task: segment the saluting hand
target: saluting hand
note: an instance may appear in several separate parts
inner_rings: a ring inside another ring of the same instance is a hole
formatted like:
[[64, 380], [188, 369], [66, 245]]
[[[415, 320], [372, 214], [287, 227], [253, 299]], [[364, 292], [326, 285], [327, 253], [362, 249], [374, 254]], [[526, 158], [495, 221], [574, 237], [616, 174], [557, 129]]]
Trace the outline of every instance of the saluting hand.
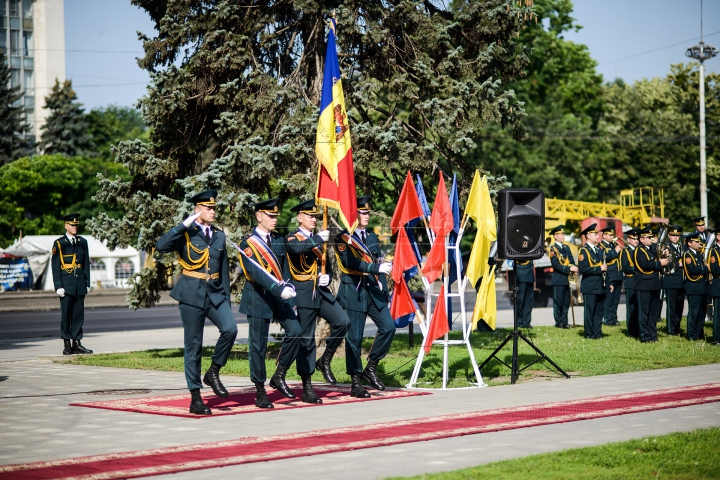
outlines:
[[187, 227], [188, 227], [200, 216], [200, 212], [196, 213], [194, 213], [187, 217], [182, 223]]
[[317, 235], [320, 236], [323, 241], [323, 242], [327, 242], [329, 239], [330, 234], [329, 230], [323, 230], [319, 232], [318, 231]]

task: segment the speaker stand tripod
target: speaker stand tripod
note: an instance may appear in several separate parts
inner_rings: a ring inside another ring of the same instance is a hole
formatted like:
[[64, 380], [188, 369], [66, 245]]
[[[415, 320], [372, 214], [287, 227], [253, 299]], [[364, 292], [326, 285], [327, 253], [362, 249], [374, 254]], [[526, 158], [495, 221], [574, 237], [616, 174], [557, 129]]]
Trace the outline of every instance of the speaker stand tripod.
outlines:
[[[517, 261], [513, 261], [513, 272], [514, 276], [512, 289], [514, 322], [513, 331], [505, 339], [479, 367], [480, 371], [493, 357], [511, 370], [511, 384], [515, 384], [518, 377], [521, 372], [538, 362], [546, 359], [556, 370], [567, 378], [571, 377], [555, 363], [543, 352], [518, 330], [518, 308], [517, 265]], [[519, 369], [518, 364], [518, 340], [521, 339], [538, 353], [538, 357], [529, 364]], [[497, 354], [511, 339], [513, 344], [511, 365], [500, 359]]]

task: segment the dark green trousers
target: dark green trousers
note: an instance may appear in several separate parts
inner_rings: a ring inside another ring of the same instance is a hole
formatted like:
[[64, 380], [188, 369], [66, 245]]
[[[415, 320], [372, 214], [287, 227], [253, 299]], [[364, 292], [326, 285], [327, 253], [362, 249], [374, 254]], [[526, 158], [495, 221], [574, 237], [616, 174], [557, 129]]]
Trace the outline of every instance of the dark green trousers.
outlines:
[[584, 327], [585, 337], [591, 339], [598, 339], [602, 338], [602, 321], [604, 313], [605, 298], [605, 294], [583, 294], [584, 302]]
[[680, 332], [680, 326], [684, 305], [685, 297], [685, 293], [684, 289], [673, 289], [669, 288], [665, 290], [667, 334], [671, 335], [678, 335]]
[[368, 358], [375, 361], [379, 361], [385, 357], [390, 348], [396, 330], [387, 305], [379, 311], [373, 302], [369, 301], [367, 312], [346, 311], [350, 321], [346, 337], [346, 371], [349, 375], [362, 373], [363, 369], [361, 357], [362, 351], [362, 342], [364, 335], [364, 329], [367, 315], [374, 322], [377, 328], [377, 333], [370, 352]]
[[331, 330], [330, 336], [326, 341], [326, 348], [335, 351], [341, 344], [346, 334], [350, 322], [347, 315], [338, 302], [331, 303], [323, 297], [319, 308], [298, 308], [298, 315], [301, 331], [301, 337], [296, 364], [298, 373], [302, 375], [310, 375], [315, 371], [316, 359], [316, 348], [315, 333], [317, 316], [321, 317], [327, 321]]
[[607, 325], [618, 325], [617, 311], [621, 294], [622, 286], [622, 281], [612, 281], [608, 280], [606, 287], [606, 294], [604, 318], [603, 323]]
[[661, 309], [660, 290], [645, 291], [641, 289], [638, 293], [640, 337], [641, 342], [657, 341], [657, 320]]
[[707, 304], [707, 295], [701, 295], [687, 294], [688, 302], [687, 329], [687, 339], [692, 340], [697, 340], [703, 337], [703, 331], [705, 320]]
[[518, 296], [517, 300], [518, 304], [517, 308], [518, 314], [518, 327], [529, 327], [531, 323], [532, 310], [534, 305], [534, 285], [531, 283], [518, 283]]
[[635, 338], [640, 338], [638, 296], [638, 292], [631, 288], [625, 288], [626, 300], [626, 324], [628, 335]]
[[213, 305], [210, 299], [206, 296], [203, 309], [188, 304], [180, 303], [179, 307], [184, 330], [184, 362], [186, 382], [189, 390], [202, 388], [201, 375], [201, 366], [203, 339], [203, 331], [206, 317], [214, 324], [219, 329], [220, 333], [211, 361], [221, 366], [225, 365], [237, 335], [238, 329], [229, 303], [226, 299], [217, 307]]
[[713, 342], [720, 342], [720, 297], [713, 297]]
[[[252, 383], [264, 383], [267, 378], [266, 365], [265, 361], [271, 320], [267, 319], [248, 316], [249, 330], [248, 338], [250, 375]], [[277, 362], [285, 368], [289, 368], [296, 359], [302, 337], [299, 320], [290, 312], [287, 318], [275, 319], [280, 325], [284, 333], [281, 345], [281, 353]]]
[[568, 313], [570, 306], [570, 286], [557, 285], [553, 287], [553, 308], [555, 323], [556, 326], [568, 325]]
[[81, 340], [83, 337], [84, 311], [84, 303], [85, 295], [71, 295], [65, 294], [65, 296], [60, 298], [61, 308], [61, 338], [64, 340], [70, 339]]

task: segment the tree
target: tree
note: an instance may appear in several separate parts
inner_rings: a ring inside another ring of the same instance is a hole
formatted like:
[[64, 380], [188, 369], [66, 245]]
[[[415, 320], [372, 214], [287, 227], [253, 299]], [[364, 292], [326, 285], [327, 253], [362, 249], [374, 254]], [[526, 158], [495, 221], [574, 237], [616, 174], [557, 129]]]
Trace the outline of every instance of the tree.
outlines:
[[42, 132], [39, 147], [44, 154], [62, 154], [68, 156], [86, 155], [91, 153], [93, 148], [88, 130], [88, 124], [81, 104], [77, 102], [77, 97], [70, 80], [66, 80], [62, 84], [56, 79], [55, 84], [51, 92], [45, 99], [45, 108], [51, 112], [45, 123], [41, 128]]
[[26, 136], [29, 131], [29, 127], [26, 123], [24, 106], [18, 104], [22, 96], [20, 86], [10, 87], [10, 70], [7, 64], [7, 58], [4, 51], [0, 50], [0, 165], [7, 163], [31, 152], [32, 145]]
[[[467, 0], [449, 5], [437, 0], [414, 0], [319, 2], [314, 0], [243, 2], [225, 0], [160, 2], [133, 0], [134, 4], [146, 10], [156, 25], [156, 37], [141, 36], [146, 54], [138, 63], [153, 76], [146, 96], [139, 103], [151, 133], [150, 142], [123, 142], [117, 147], [118, 161], [128, 166], [132, 181], [103, 180], [98, 200], [118, 203], [127, 214], [117, 221], [101, 214], [89, 224], [95, 235], [107, 240], [111, 248], [135, 243], [150, 253], [157, 238], [190, 211], [184, 197], [209, 187], [221, 189], [220, 216], [230, 238], [237, 239], [252, 221], [247, 205], [265, 196], [306, 197], [313, 195], [317, 168], [314, 145], [328, 22], [332, 8], [337, 8], [337, 33], [359, 190], [382, 200], [395, 197], [408, 169], [429, 174], [438, 169], [461, 172], [469, 185], [475, 165], [465, 159], [466, 152], [476, 147], [474, 131], [494, 122], [506, 127], [514, 139], [523, 138], [523, 107], [507, 84], [521, 76], [528, 59], [514, 40], [532, 9], [504, 0]], [[164, 275], [146, 268], [131, 293], [133, 307], [153, 304]], [[171, 259], [155, 258], [169, 265]]]
[[149, 131], [143, 121], [142, 116], [137, 109], [112, 105], [104, 108], [93, 109], [87, 114], [88, 132], [92, 139], [95, 153], [105, 160], [112, 161], [113, 155], [112, 148], [120, 142], [134, 139], [149, 140]]

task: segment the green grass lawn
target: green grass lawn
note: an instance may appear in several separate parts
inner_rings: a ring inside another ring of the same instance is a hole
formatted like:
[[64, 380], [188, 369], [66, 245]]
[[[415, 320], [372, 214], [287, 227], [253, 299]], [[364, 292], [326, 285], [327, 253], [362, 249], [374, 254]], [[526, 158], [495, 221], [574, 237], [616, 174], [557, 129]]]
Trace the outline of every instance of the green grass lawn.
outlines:
[[[701, 341], [691, 342], [681, 337], [669, 336], [659, 331], [659, 343], [644, 344], [627, 336], [624, 323], [617, 327], [603, 326], [604, 337], [599, 340], [585, 340], [582, 328], [564, 330], [551, 327], [538, 327], [523, 331], [539, 348], [570, 375], [587, 376], [716, 363], [720, 363], [720, 347]], [[74, 364], [169, 371], [183, 371], [183, 350], [179, 348], [115, 354], [100, 354], [78, 357], [70, 361]], [[408, 334], [398, 334], [394, 339], [390, 353], [380, 364], [379, 373], [387, 385], [398, 387], [406, 385], [409, 380], [422, 339], [420, 334], [415, 334], [415, 349], [408, 348]], [[449, 387], [465, 386], [475, 380], [465, 346], [450, 346], [449, 351]], [[478, 364], [482, 363], [507, 335], [510, 330], [501, 329], [490, 333], [475, 332], [470, 337]], [[436, 387], [441, 385], [442, 365], [442, 347], [435, 346], [425, 359], [418, 386]], [[246, 345], [234, 345], [232, 357], [222, 371], [223, 375], [249, 376]], [[493, 359], [482, 371], [484, 381], [490, 385], [509, 384], [509, 369]], [[539, 362], [523, 372], [519, 382], [561, 377], [547, 362]], [[345, 359], [336, 357], [333, 361], [333, 370], [339, 382], [349, 384], [350, 378], [345, 373]], [[266, 362], [269, 377], [274, 371], [280, 343], [270, 343]], [[531, 348], [520, 341], [519, 348], [520, 367], [526, 365], [536, 358]], [[213, 348], [205, 348], [203, 352], [203, 371], [209, 367]], [[498, 355], [509, 364], [512, 351], [509, 344]], [[294, 366], [289, 369], [288, 378], [299, 379]], [[365, 339], [363, 347], [366, 352], [371, 348], [372, 339]], [[711, 338], [711, 323], [705, 325], [706, 337]], [[461, 339], [459, 332], [452, 332], [451, 338]], [[323, 381], [321, 376], [317, 371], [313, 379]]]
[[667, 435], [557, 452], [492, 463], [455, 471], [404, 478], [436, 480], [487, 479], [530, 479], [534, 480], [557, 479], [666, 479], [688, 480], [720, 478], [720, 428], [709, 428], [683, 433], [674, 433]]

